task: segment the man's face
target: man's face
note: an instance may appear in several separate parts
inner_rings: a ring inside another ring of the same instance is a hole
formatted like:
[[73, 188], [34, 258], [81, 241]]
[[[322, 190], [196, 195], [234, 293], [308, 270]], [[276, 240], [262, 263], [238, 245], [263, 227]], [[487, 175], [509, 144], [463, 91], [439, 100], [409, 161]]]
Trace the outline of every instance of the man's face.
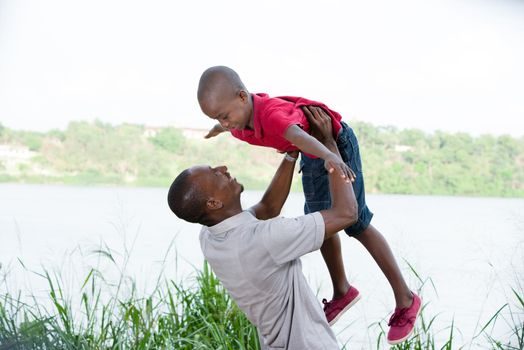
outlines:
[[243, 185], [237, 182], [236, 178], [231, 177], [226, 166], [218, 166], [213, 168], [209, 166], [196, 166], [191, 169], [191, 175], [195, 182], [195, 185], [201, 187], [208, 196], [218, 199], [225, 203], [236, 199], [243, 190]]
[[207, 116], [219, 122], [222, 127], [229, 130], [230, 129], [243, 130], [249, 125], [251, 116], [251, 110], [249, 102], [249, 96], [245, 91], [241, 91], [234, 96], [227, 98], [220, 96], [200, 102], [201, 109]]

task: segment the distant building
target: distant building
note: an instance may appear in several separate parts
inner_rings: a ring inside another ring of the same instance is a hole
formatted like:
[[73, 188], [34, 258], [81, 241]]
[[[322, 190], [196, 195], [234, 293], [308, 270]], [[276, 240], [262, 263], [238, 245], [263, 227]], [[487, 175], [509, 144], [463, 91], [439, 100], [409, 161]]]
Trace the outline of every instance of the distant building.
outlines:
[[[181, 131], [184, 137], [191, 139], [203, 139], [206, 134], [208, 133], [208, 129], [193, 128], [177, 127], [175, 126], [173, 127]], [[158, 127], [146, 126], [142, 135], [145, 138], [152, 138], [158, 135], [159, 132], [166, 127]]]
[[145, 127], [145, 129], [143, 133], [143, 137], [148, 138], [150, 138], [155, 137], [162, 128], [158, 127]]
[[401, 153], [412, 150], [412, 146], [404, 145], [395, 145], [395, 151]]
[[206, 134], [207, 134], [209, 130], [207, 129], [187, 128], [180, 128], [184, 136], [184, 137], [192, 139], [203, 139]]
[[4, 160], [21, 161], [25, 161], [31, 159], [37, 152], [30, 151], [28, 147], [24, 146], [5, 144], [0, 144], [0, 159]]
[[35, 156], [37, 153], [29, 150], [29, 148], [25, 146], [19, 145], [0, 144], [0, 161], [4, 168], [6, 172], [11, 174], [15, 174], [19, 172], [20, 167], [30, 163], [31, 158]]

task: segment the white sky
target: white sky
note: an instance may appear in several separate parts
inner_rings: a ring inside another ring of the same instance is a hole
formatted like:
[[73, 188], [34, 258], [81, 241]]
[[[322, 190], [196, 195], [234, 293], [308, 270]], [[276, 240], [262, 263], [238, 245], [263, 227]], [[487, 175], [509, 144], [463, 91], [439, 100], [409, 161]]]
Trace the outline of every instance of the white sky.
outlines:
[[128, 122], [159, 126], [170, 125], [203, 128], [213, 124], [201, 113], [196, 100], [196, 88], [201, 72], [209, 66], [223, 64], [236, 69], [251, 92], [266, 92], [272, 95], [298, 95], [324, 102], [342, 114], [345, 120], [358, 119], [376, 124], [419, 128], [425, 130], [463, 131], [475, 134], [482, 133], [524, 135], [524, 0], [426, 0], [313, 1], [305, 0], [232, 1], [194, 0], [190, 1], [30, 0], [0, 0], [0, 123], [10, 128], [40, 130], [65, 127], [69, 121], [100, 119], [114, 124]]

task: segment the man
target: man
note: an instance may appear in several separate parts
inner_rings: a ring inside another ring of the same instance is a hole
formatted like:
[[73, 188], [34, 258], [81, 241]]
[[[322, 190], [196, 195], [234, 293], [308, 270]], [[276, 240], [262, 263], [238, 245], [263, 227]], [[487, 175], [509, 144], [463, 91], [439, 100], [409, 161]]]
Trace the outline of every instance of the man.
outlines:
[[[246, 210], [242, 209], [240, 199], [243, 186], [227, 172], [227, 167], [196, 166], [185, 170], [175, 179], [168, 193], [168, 202], [171, 209], [177, 216], [187, 221], [204, 224], [200, 236], [201, 248], [211, 267], [229, 293], [250, 320], [258, 329], [262, 349], [339, 349], [336, 339], [315, 296], [306, 281], [301, 269], [300, 256], [320, 248], [324, 240], [328, 239], [341, 230], [355, 223], [358, 217], [357, 204], [352, 186], [330, 168], [329, 183], [332, 205], [329, 209], [294, 218], [277, 217], [289, 193], [297, 152], [286, 155], [260, 202]], [[314, 135], [330, 150], [340, 156], [332, 135], [330, 118], [319, 108], [310, 107], [304, 110], [310, 121]]]

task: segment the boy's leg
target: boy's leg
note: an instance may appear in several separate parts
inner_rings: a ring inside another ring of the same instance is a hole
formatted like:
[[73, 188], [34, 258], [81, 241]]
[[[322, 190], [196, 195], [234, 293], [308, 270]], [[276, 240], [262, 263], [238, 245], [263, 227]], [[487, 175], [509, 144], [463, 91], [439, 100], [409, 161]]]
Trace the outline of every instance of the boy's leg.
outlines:
[[343, 124], [344, 128], [337, 141], [343, 159], [355, 172], [357, 176], [353, 183], [353, 187], [359, 207], [359, 217], [357, 223], [345, 229], [346, 233], [360, 241], [374, 259], [388, 280], [393, 290], [397, 306], [388, 323], [389, 328], [387, 339], [389, 344], [394, 345], [406, 340], [413, 331], [416, 319], [421, 309], [421, 298], [413, 294], [407, 286], [389, 246], [387, 242], [380, 232], [370, 224], [372, 214], [366, 204], [364, 184], [358, 141], [352, 130], [347, 125]]
[[[329, 208], [331, 204], [328, 179], [323, 160], [318, 158], [314, 159], [308, 157], [302, 154], [301, 160], [302, 183], [306, 202], [303, 209], [306, 214]], [[333, 299], [339, 299], [347, 294], [350, 286], [345, 273], [344, 263], [342, 256], [340, 238], [337, 234], [330, 239], [324, 242], [321, 248], [321, 252], [329, 272], [333, 287]]]
[[339, 235], [337, 234], [324, 242], [320, 249], [324, 260], [327, 266], [331, 279], [333, 287], [333, 295], [332, 299], [338, 299], [343, 297], [347, 292], [350, 286], [346, 276], [344, 266], [341, 249], [341, 244]]
[[387, 242], [380, 232], [370, 224], [373, 215], [367, 206], [365, 199], [365, 188], [359, 149], [358, 141], [356, 136], [351, 128], [343, 123], [343, 132], [337, 141], [339, 149], [344, 160], [355, 172], [357, 176], [353, 183], [353, 187], [359, 207], [359, 217], [357, 223], [352, 226], [345, 229], [347, 234], [354, 237], [362, 243], [374, 259], [388, 280], [393, 290], [397, 307], [403, 307], [410, 306], [413, 298], [410, 290], [407, 286], [389, 246]]
[[364, 231], [354, 237], [366, 248], [382, 271], [387, 279], [393, 290], [397, 308], [403, 308], [408, 307], [411, 305], [413, 298], [411, 291], [405, 281], [394, 257], [388, 243], [380, 232], [370, 224]]
[[357, 302], [360, 298], [360, 294], [358, 290], [350, 285], [346, 277], [342, 256], [340, 238], [338, 234], [323, 242], [321, 249], [322, 255], [329, 271], [333, 286], [333, 298], [329, 301], [323, 298], [324, 310], [327, 320], [330, 326], [337, 322], [339, 318]]
[[365, 230], [355, 237], [362, 243], [372, 256], [388, 280], [393, 290], [396, 303], [396, 307], [388, 322], [389, 330], [387, 336], [387, 340], [390, 345], [396, 345], [406, 340], [412, 334], [416, 320], [422, 308], [422, 301], [419, 296], [411, 292], [404, 280], [396, 261], [387, 242], [380, 232], [370, 224]]

